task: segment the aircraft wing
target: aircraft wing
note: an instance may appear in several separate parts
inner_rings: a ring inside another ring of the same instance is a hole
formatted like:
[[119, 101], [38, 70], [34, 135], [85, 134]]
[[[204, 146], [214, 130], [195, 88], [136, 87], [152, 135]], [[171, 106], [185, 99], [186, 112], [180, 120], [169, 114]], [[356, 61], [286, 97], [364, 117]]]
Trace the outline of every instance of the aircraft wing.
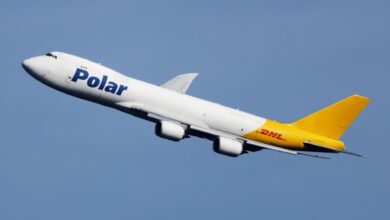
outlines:
[[202, 122], [190, 119], [182, 118], [179, 116], [170, 114], [141, 104], [124, 102], [119, 102], [121, 103], [117, 103], [117, 107], [122, 110], [126, 109], [130, 111], [130, 112], [135, 111], [142, 112], [148, 117], [157, 121], [171, 121], [186, 126], [189, 135], [197, 136], [202, 138], [206, 138], [212, 140], [218, 137], [223, 137], [228, 138], [239, 141], [243, 143], [244, 149], [244, 153], [251, 152], [255, 152], [264, 149], [285, 153], [296, 155], [302, 155], [319, 158], [326, 159], [330, 159], [330, 158], [317, 155], [308, 154], [297, 151], [287, 149], [276, 146], [258, 142], [232, 134], [226, 132], [213, 129], [208, 126]]
[[326, 159], [330, 159], [330, 158], [317, 155], [308, 154], [297, 151], [287, 149], [276, 146], [258, 142], [232, 134], [229, 134], [225, 132], [219, 131], [213, 129], [197, 127], [198, 126], [190, 126], [189, 129], [202, 132], [213, 135], [213, 136], [218, 137], [223, 136], [221, 137], [231, 138], [237, 140], [238, 140], [244, 143], [244, 150], [253, 152], [258, 151], [262, 149], [266, 149], [295, 155], [302, 155], [319, 158]]
[[183, 94], [186, 93], [192, 82], [198, 75], [198, 73], [189, 73], [185, 74], [182, 74], [175, 77], [161, 85], [160, 86]]

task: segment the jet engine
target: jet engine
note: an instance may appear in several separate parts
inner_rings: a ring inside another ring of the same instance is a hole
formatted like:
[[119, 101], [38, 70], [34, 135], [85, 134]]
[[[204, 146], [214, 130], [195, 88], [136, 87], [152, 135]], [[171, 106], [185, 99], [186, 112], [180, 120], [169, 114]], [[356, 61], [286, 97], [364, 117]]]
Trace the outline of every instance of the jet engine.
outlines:
[[162, 121], [158, 123], [157, 122], [155, 129], [155, 131], [156, 135], [162, 138], [163, 138], [174, 141], [178, 141], [184, 138], [186, 134], [185, 133], [185, 128], [182, 126], [178, 124], [172, 122], [166, 121]]
[[214, 141], [213, 146], [213, 150], [217, 153], [222, 154], [227, 156], [236, 157], [242, 153], [243, 151], [243, 144], [240, 142], [232, 139], [221, 137], [220, 137]]

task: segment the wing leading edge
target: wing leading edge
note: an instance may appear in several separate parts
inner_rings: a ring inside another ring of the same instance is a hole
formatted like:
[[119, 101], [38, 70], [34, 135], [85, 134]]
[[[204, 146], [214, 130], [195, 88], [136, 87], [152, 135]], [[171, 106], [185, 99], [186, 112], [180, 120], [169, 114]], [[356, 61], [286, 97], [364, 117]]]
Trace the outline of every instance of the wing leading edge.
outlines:
[[146, 106], [134, 103], [122, 102], [117, 104], [118, 108], [123, 109], [129, 110], [129, 112], [134, 111], [142, 112], [150, 118], [156, 121], [163, 121], [161, 120], [172, 121], [184, 125], [187, 129], [190, 135], [211, 139], [222, 137], [228, 138], [239, 141], [243, 143], [244, 149], [244, 153], [251, 152], [255, 152], [264, 149], [295, 155], [301, 155], [324, 159], [329, 159], [331, 158], [317, 155], [308, 154], [297, 151], [287, 149], [276, 146], [258, 142], [253, 141], [243, 137], [210, 128], [203, 123], [196, 121], [192, 121], [189, 119], [180, 119], [176, 117], [172, 117], [171, 114], [166, 113]]

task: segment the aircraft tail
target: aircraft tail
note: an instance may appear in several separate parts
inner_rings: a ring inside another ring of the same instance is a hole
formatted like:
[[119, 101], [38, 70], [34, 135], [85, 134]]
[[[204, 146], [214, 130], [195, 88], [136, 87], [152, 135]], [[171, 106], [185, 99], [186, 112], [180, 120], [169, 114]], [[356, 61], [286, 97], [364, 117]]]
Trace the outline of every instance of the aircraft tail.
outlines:
[[351, 96], [331, 105], [297, 121], [293, 122], [291, 125], [306, 131], [331, 138], [335, 139], [339, 139], [370, 101], [370, 99], [359, 95], [353, 95]]

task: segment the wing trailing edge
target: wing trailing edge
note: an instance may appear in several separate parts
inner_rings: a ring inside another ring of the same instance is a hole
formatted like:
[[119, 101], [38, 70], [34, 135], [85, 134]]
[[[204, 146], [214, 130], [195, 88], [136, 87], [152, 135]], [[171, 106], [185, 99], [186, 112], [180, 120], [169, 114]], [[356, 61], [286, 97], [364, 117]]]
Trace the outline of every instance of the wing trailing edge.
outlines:
[[181, 118], [176, 115], [171, 114], [157, 110], [157, 109], [135, 103], [121, 102], [117, 103], [117, 107], [122, 110], [126, 109], [132, 111], [137, 111], [145, 113], [147, 116], [156, 120], [164, 120], [173, 121], [186, 126], [191, 135], [196, 133], [202, 137], [210, 138], [213, 139], [217, 137], [223, 137], [228, 138], [242, 142], [244, 145], [244, 150], [246, 151], [255, 152], [264, 149], [285, 153], [292, 155], [299, 155], [312, 157], [317, 158], [326, 159], [330, 159], [330, 158], [318, 155], [310, 154], [305, 153], [280, 147], [255, 141], [239, 136], [222, 131], [213, 129], [209, 127], [205, 124], [200, 122], [185, 118]]

